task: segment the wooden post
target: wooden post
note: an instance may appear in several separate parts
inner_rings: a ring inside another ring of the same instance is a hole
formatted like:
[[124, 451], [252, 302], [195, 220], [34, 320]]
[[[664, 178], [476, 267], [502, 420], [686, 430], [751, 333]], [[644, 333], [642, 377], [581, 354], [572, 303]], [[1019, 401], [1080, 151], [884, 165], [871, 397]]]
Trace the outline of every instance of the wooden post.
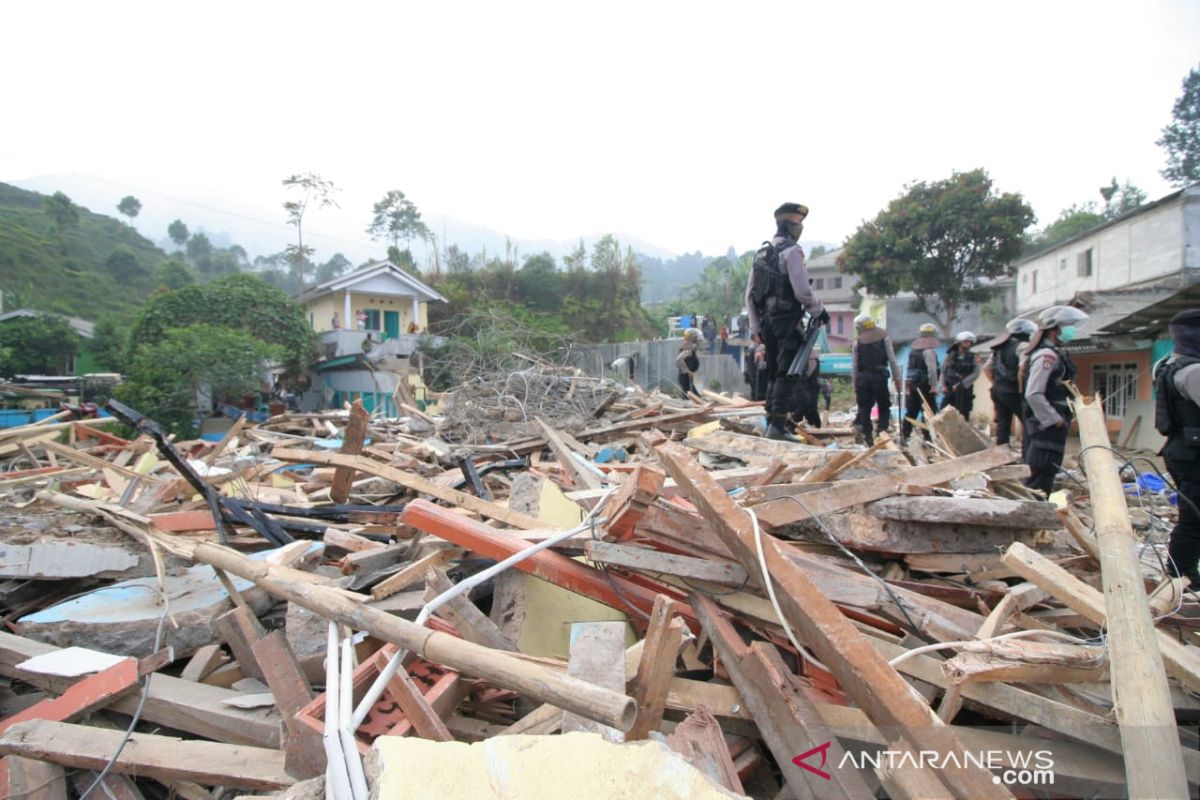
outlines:
[[[762, 553], [787, 622], [833, 672], [840, 683], [877, 726], [896, 731], [917, 750], [932, 750], [949, 756], [952, 752], [961, 766], [945, 766], [939, 776], [955, 795], [967, 800], [1013, 797], [1003, 786], [993, 783], [991, 774], [985, 769], [966, 765], [961, 742], [862, 635], [809, 577], [778, 548], [778, 539], [760, 531]], [[755, 533], [749, 515], [739, 508], [682, 446], [668, 443], [656, 448], [661, 462], [721, 539], [748, 571], [761, 572]]]
[[1136, 550], [1136, 543], [1119, 474], [1111, 451], [1103, 409], [1098, 400], [1083, 400], [1076, 405], [1082, 449], [1082, 463], [1086, 469], [1093, 510], [1103, 583], [1111, 667], [1113, 700], [1125, 755], [1125, 766], [1131, 797], [1185, 797], [1188, 793], [1171, 697]]
[[666, 703], [668, 689], [675, 672], [675, 664], [682, 641], [682, 623], [672, 620], [675, 603], [664, 595], [659, 595], [655, 601], [637, 670], [633, 695], [638, 705], [638, 715], [634, 726], [625, 737], [628, 742], [648, 738], [650, 731], [658, 729], [661, 724]]
[[285, 768], [288, 773], [303, 780], [323, 774], [326, 768], [326, 755], [321, 737], [310, 727], [296, 720], [294, 716], [312, 700], [313, 693], [282, 631], [277, 630], [259, 639], [252, 644], [253, 653], [262, 671], [282, 717], [287, 734], [285, 748]]
[[265, 631], [254, 615], [240, 607], [236, 607], [215, 619], [214, 627], [218, 635], [229, 646], [243, 673], [248, 676], [264, 680], [264, 674], [253, 651], [253, 643], [264, 635]]
[[516, 656], [461, 640], [448, 634], [437, 632], [342, 596], [339, 590], [291, 578], [280, 571], [221, 546], [204, 543], [195, 547], [194, 560], [224, 569], [253, 582], [272, 595], [286, 599], [325, 617], [393, 643], [465, 674], [484, 678], [497, 685], [613, 726], [623, 731], [630, 728], [637, 710], [632, 698], [561, 674], [551, 669], [525, 661]]
[[[361, 452], [366, 435], [369, 416], [363, 407], [361, 400], [355, 400], [351, 406], [348, 423], [343, 435], [343, 442], [340, 453], [357, 456]], [[343, 504], [347, 502], [354, 475], [353, 467], [340, 466], [336, 468], [330, 494], [333, 503]]]

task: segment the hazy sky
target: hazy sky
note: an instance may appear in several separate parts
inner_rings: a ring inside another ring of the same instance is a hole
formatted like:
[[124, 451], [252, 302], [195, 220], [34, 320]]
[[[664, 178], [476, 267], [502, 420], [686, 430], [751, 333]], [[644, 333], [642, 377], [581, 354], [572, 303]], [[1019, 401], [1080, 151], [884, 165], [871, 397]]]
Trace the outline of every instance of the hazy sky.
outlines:
[[1002, 190], [1025, 193], [1044, 226], [1065, 206], [1092, 198], [1110, 177], [1129, 178], [1155, 198], [1171, 189], [1157, 174], [1164, 160], [1155, 142], [1188, 70], [1200, 64], [1200, 2], [804, 2], [556, 2], [543, 3], [10, 2], [1, 4], [0, 181], [74, 173], [282, 223], [280, 179], [296, 171], [315, 170], [343, 187], [341, 210], [313, 213], [312, 230], [363, 242], [371, 204], [389, 189], [402, 189], [426, 214], [445, 214], [523, 238], [563, 238], [608, 231], [635, 235], [673, 251], [750, 249], [771, 232], [771, 209], [788, 199], [811, 206], [804, 238], [840, 241], [902, 191], [903, 184], [984, 166]]

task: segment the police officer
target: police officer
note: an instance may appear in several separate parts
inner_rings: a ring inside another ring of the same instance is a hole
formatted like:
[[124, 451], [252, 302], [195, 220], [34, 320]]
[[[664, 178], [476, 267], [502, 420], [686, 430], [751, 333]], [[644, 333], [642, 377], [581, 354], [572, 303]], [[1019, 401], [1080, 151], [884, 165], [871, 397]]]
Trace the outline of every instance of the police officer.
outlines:
[[692, 399], [692, 395], [696, 393], [694, 378], [699, 366], [697, 351], [701, 337], [701, 333], [699, 329], [693, 327], [687, 329], [684, 333], [683, 342], [679, 348], [676, 360], [678, 376], [678, 381], [684, 399]]
[[874, 321], [868, 314], [860, 314], [855, 320], [856, 338], [851, 347], [851, 381], [854, 388], [857, 411], [855, 424], [856, 438], [861, 438], [869, 445], [874, 443], [871, 420], [871, 408], [877, 408], [877, 432], [886, 431], [890, 425], [891, 398], [888, 389], [889, 377], [894, 385], [898, 397], [901, 390], [901, 374], [895, 355], [893, 343], [884, 328], [876, 326]]
[[[938, 376], [938, 368], [937, 349], [940, 343], [936, 335], [936, 329], [932, 323], [926, 323], [920, 326], [918, 338], [912, 342], [905, 375], [905, 417], [901, 426], [901, 440], [906, 440], [913, 427], [911, 420], [916, 420], [923, 412], [925, 402], [935, 408], [936, 398], [931, 389]], [[928, 441], [931, 437], [927, 429], [924, 436]]]
[[1010, 321], [1006, 326], [1006, 333], [989, 343], [991, 352], [982, 370], [991, 383], [990, 393], [993, 406], [993, 420], [995, 427], [995, 439], [997, 446], [1010, 443], [1014, 416], [1020, 426], [1022, 418], [1022, 396], [1017, 381], [1021, 349], [1037, 329], [1036, 324], [1029, 320], [1017, 318]]
[[814, 345], [807, 362], [796, 382], [796, 392], [793, 403], [792, 420], [798, 424], [802, 419], [810, 428], [820, 428], [822, 423], [819, 411], [819, 392], [820, 363], [819, 359], [822, 349], [820, 345]]
[[1069, 404], [1070, 393], [1067, 383], [1075, 378], [1077, 368], [1062, 347], [1075, 338], [1077, 324], [1089, 318], [1085, 312], [1070, 306], [1054, 306], [1039, 314], [1039, 330], [1032, 338], [1023, 362], [1025, 411], [1024, 415], [1025, 445], [1025, 463], [1030, 467], [1031, 475], [1023, 482], [1027, 487], [1044, 492], [1047, 496], [1052, 492], [1056, 476], [1063, 459], [1067, 437], [1073, 416]]
[[798, 203], [785, 203], [775, 210], [774, 217], [777, 228], [775, 236], [759, 250], [748, 280], [745, 295], [751, 333], [761, 333], [766, 347], [766, 365], [771, 379], [765, 403], [768, 426], [766, 436], [771, 439], [799, 441], [786, 430], [789, 406], [794, 395], [796, 378], [787, 374], [792, 361], [804, 345], [803, 318], [805, 311], [825, 324], [830, 318], [811, 288], [803, 252], [798, 243], [808, 209]]
[[962, 331], [955, 336], [953, 348], [947, 353], [941, 376], [942, 409], [951, 406], [957, 409], [964, 419], [969, 419], [974, 399], [974, 382], [982, 371], [971, 349], [978, 339], [971, 331]]
[[1161, 452], [1179, 495], [1177, 523], [1170, 537], [1168, 550], [1173, 574], [1188, 577], [1193, 590], [1200, 588], [1200, 457], [1200, 309], [1194, 309], [1177, 314], [1169, 323], [1169, 334], [1174, 343], [1173, 355], [1159, 363], [1155, 371], [1156, 415], [1155, 426], [1167, 439]]

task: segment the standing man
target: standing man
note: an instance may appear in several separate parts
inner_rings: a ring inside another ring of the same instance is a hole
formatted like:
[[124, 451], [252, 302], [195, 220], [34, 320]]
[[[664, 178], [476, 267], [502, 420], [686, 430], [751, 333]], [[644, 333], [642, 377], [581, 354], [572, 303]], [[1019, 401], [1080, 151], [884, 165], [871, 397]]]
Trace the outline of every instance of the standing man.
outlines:
[[973, 332], [963, 331], [955, 336], [953, 348], [947, 353], [941, 377], [942, 409], [952, 406], [958, 410], [965, 420], [969, 421], [974, 399], [974, 391], [973, 384], [980, 374], [981, 369], [971, 349], [977, 340]]
[[990, 343], [991, 352], [982, 370], [991, 383], [991, 397], [993, 405], [996, 445], [1004, 445], [1010, 443], [1014, 417], [1020, 426], [1022, 419], [1022, 397], [1017, 381], [1021, 349], [1037, 329], [1036, 324], [1029, 320], [1017, 318], [1010, 321], [1006, 326], [1006, 333]]
[[[909, 355], [905, 377], [905, 392], [906, 396], [904, 408], [905, 416], [901, 426], [901, 441], [906, 440], [913, 427], [911, 421], [924, 414], [924, 406], [927, 402], [931, 408], [936, 406], [932, 388], [933, 382], [938, 378], [938, 363], [936, 350], [940, 343], [936, 336], [936, 329], [932, 323], [925, 323], [919, 329], [919, 337], [913, 341]], [[927, 428], [924, 435], [927, 441], [932, 438]]]
[[678, 376], [678, 381], [684, 399], [692, 399], [692, 395], [696, 393], [694, 378], [699, 366], [699, 359], [697, 353], [700, 340], [700, 331], [695, 328], [689, 328], [684, 332], [683, 343], [680, 345], [676, 360]]
[[765, 242], [756, 255], [745, 293], [751, 334], [761, 333], [765, 344], [767, 368], [771, 379], [765, 406], [768, 424], [767, 438], [799, 442], [786, 429], [788, 404], [794, 393], [796, 378], [787, 375], [791, 362], [804, 344], [803, 320], [805, 311], [822, 323], [827, 323], [830, 317], [811, 288], [803, 252], [798, 243], [808, 208], [796, 203], [785, 203], [774, 212], [777, 232], [771, 241]]
[[899, 397], [901, 375], [895, 355], [893, 343], [884, 328], [878, 327], [869, 315], [861, 314], [855, 320], [856, 338], [851, 347], [851, 379], [855, 392], [857, 415], [855, 423], [856, 439], [860, 438], [869, 445], [874, 443], [871, 419], [872, 408], [877, 408], [877, 432], [882, 432], [890, 428], [891, 398], [889, 391], [889, 377]]
[[1064, 456], [1065, 446], [1073, 414], [1069, 406], [1070, 391], [1067, 385], [1076, 376], [1076, 367], [1062, 346], [1076, 338], [1076, 324], [1089, 318], [1085, 312], [1070, 306], [1053, 306], [1039, 314], [1039, 332], [1032, 337], [1024, 363], [1024, 396], [1026, 403], [1024, 429], [1026, 434], [1025, 463], [1030, 467], [1031, 475], [1023, 482], [1026, 487], [1044, 492], [1048, 496], [1053, 490], [1055, 479]]
[[704, 317], [701, 329], [702, 334], [707, 344], [709, 353], [711, 354], [715, 353], [715, 343], [717, 335], [717, 328], [711, 314]]
[[820, 428], [822, 423], [819, 411], [819, 379], [820, 363], [819, 359], [822, 349], [820, 345], [814, 345], [807, 362], [796, 384], [796, 393], [793, 404], [792, 419], [797, 425], [803, 419], [810, 428]]
[[1172, 574], [1188, 578], [1194, 591], [1200, 587], [1200, 476], [1200, 309], [1193, 309], [1176, 315], [1169, 324], [1169, 332], [1174, 344], [1173, 355], [1159, 363], [1155, 371], [1156, 415], [1155, 426], [1167, 439], [1161, 452], [1178, 494], [1178, 521], [1170, 537], [1168, 550]]

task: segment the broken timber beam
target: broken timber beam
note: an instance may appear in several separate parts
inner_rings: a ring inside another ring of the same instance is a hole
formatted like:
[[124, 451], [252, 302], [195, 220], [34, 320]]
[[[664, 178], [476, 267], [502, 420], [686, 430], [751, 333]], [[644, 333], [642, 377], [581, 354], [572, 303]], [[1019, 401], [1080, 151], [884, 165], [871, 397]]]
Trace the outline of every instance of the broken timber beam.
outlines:
[[1141, 566], [1120, 476], [1113, 459], [1102, 405], [1095, 399], [1076, 402], [1081, 444], [1081, 460], [1086, 471], [1095, 520], [1095, 534], [1100, 557], [1111, 666], [1113, 701], [1124, 748], [1127, 779], [1131, 797], [1183, 797], [1188, 791], [1167, 679], [1141, 572]]
[[165, 780], [181, 779], [207, 785], [216, 785], [250, 789], [279, 789], [290, 785], [296, 781], [284, 771], [282, 751], [137, 733], [117, 758], [112, 758], [125, 732], [75, 724], [37, 720], [20, 723], [10, 728], [0, 740], [0, 753], [16, 755], [83, 769], [103, 769], [112, 759], [114, 772]]
[[195, 559], [252, 581], [272, 595], [286, 599], [329, 619], [395, 644], [465, 674], [484, 678], [493, 683], [612, 726], [624, 731], [633, 724], [636, 708], [632, 698], [568, 677], [543, 666], [530, 663], [510, 654], [473, 644], [350, 600], [331, 588], [291, 579], [230, 549], [210, 544], [199, 544], [195, 549]]
[[276, 447], [270, 455], [282, 461], [340, 467], [348, 467], [392, 482], [419, 493], [431, 496], [518, 528], [533, 529], [544, 527], [545, 523], [529, 515], [523, 514], [496, 503], [483, 500], [470, 494], [441, 485], [420, 476], [391, 467], [367, 457], [297, 449]]
[[832, 671], [841, 685], [878, 727], [894, 731], [916, 749], [956, 754], [959, 766], [947, 766], [940, 771], [940, 778], [955, 795], [966, 800], [1012, 797], [1006, 788], [994, 783], [988, 770], [965, 765], [962, 743], [842, 613], [778, 547], [777, 539], [760, 531], [757, 538], [749, 515], [735, 504], [681, 446], [668, 443], [655, 448], [660, 460], [725, 544], [748, 571], [760, 571], [758, 539], [786, 621]]
[[[365, 440], [369, 415], [363, 407], [361, 399], [356, 399], [351, 405], [348, 422], [343, 435], [343, 442], [339, 452], [349, 455], [360, 455]], [[335, 469], [334, 477], [330, 491], [330, 497], [334, 503], [342, 504], [347, 503], [354, 476], [353, 467], [340, 466]]]

